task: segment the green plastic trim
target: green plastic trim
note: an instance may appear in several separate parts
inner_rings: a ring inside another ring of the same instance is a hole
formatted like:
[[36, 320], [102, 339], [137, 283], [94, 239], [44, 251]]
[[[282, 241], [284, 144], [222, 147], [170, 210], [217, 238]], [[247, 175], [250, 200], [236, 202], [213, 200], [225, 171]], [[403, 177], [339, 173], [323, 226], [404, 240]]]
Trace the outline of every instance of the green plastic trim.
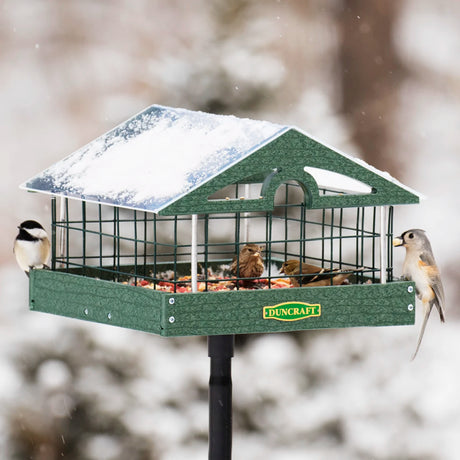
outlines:
[[[380, 175], [301, 133], [295, 129], [291, 129], [217, 176], [159, 212], [160, 215], [169, 215], [232, 212], [257, 211], [271, 211], [274, 207], [274, 196], [279, 185], [288, 180], [296, 180], [306, 191], [306, 205], [315, 209], [404, 204], [419, 203], [419, 197]], [[357, 195], [320, 195], [317, 184], [311, 176], [304, 171], [305, 166], [323, 169], [342, 174], [367, 184], [373, 189], [373, 193]], [[227, 186], [259, 175], [265, 178], [262, 197], [258, 199], [230, 200], [208, 200], [208, 197]], [[267, 176], [267, 170], [275, 171], [274, 174]]]
[[[149, 332], [165, 336], [182, 336], [277, 332], [314, 329], [374, 326], [413, 325], [415, 320], [415, 290], [413, 282], [393, 282], [385, 284], [371, 284], [282, 289], [208, 292], [177, 294], [168, 293], [70, 274], [48, 270], [32, 270], [30, 274], [30, 310], [38, 311]], [[264, 319], [264, 308], [292, 302], [320, 305], [321, 316], [311, 315], [298, 320], [277, 320], [272, 318]]]

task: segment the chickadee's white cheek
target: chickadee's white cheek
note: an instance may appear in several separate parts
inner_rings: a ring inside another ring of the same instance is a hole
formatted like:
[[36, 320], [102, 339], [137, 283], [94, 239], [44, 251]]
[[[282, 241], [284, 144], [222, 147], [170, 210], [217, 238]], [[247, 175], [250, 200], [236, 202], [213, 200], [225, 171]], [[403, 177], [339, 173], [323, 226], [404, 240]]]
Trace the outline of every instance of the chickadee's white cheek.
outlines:
[[42, 239], [47, 238], [47, 234], [45, 231], [45, 230], [38, 228], [34, 229], [27, 229], [27, 232], [31, 235], [36, 238]]

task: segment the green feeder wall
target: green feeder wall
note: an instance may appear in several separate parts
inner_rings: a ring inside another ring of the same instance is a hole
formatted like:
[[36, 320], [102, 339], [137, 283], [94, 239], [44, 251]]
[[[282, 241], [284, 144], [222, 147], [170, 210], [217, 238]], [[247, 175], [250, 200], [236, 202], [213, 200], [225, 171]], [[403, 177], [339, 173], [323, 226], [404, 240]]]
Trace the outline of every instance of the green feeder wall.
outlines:
[[[409, 325], [414, 323], [415, 292], [413, 283], [394, 280], [392, 267], [393, 205], [418, 203], [419, 195], [387, 174], [321, 143], [299, 129], [270, 123], [153, 105], [23, 184], [24, 189], [51, 195], [52, 270], [32, 270], [30, 274], [30, 308], [34, 310], [140, 330], [168, 336], [233, 334], [363, 326]], [[243, 280], [228, 271], [232, 259], [247, 242], [264, 246], [265, 271], [258, 289], [244, 289]], [[329, 280], [326, 286], [310, 286], [299, 278], [300, 287], [280, 288], [280, 267], [287, 258], [321, 266]], [[333, 270], [348, 270], [351, 274], [346, 285], [333, 285]], [[226, 283], [227, 289], [217, 290], [219, 283]]]

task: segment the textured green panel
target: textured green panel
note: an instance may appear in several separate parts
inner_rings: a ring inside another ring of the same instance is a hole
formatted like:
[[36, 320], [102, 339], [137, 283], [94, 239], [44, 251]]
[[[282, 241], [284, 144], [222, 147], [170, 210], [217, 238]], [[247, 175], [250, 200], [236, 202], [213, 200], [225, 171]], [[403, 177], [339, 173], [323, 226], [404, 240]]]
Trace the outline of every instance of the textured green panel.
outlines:
[[32, 270], [30, 276], [30, 288], [29, 295], [30, 309], [89, 321], [108, 324], [160, 334], [161, 330], [161, 314], [164, 297], [161, 293], [149, 290], [107, 281], [47, 270]]
[[[420, 199], [416, 195], [305, 135], [295, 129], [291, 129], [238, 163], [158, 213], [164, 215], [228, 212], [257, 211], [268, 211], [273, 209], [274, 196], [279, 185], [288, 180], [296, 180], [308, 190], [307, 205], [313, 208], [350, 207], [418, 203]], [[347, 195], [325, 196], [320, 195], [316, 183], [311, 176], [304, 171], [305, 166], [323, 169], [342, 174], [367, 184], [373, 188], [375, 193], [359, 195]], [[258, 174], [266, 175], [267, 170], [279, 170], [271, 179], [270, 183], [264, 185], [264, 195], [262, 199], [242, 200], [220, 200], [208, 201], [208, 197], [226, 186]]]
[[[384, 285], [376, 284], [284, 289], [256, 291], [239, 291], [172, 295], [175, 304], [166, 303], [166, 318], [174, 317], [174, 322], [165, 324], [164, 335], [202, 335], [288, 331], [312, 329], [371, 326], [407, 325], [414, 324], [416, 310], [407, 308], [410, 304], [415, 305], [415, 294], [408, 292], [408, 287], [414, 284], [406, 282], [397, 282]], [[308, 318], [292, 322], [263, 319], [263, 307], [291, 301], [297, 301], [313, 304], [321, 304], [321, 316]]]
[[[414, 283], [404, 282], [381, 284], [263, 290], [231, 291], [173, 294], [53, 271], [35, 270], [30, 275], [30, 309], [170, 336], [252, 333], [366, 326], [410, 325], [414, 323], [415, 310], [407, 307], [415, 304], [415, 293], [408, 290]], [[321, 305], [321, 316], [292, 321], [279, 321], [272, 319], [263, 319], [263, 307], [294, 301]]]

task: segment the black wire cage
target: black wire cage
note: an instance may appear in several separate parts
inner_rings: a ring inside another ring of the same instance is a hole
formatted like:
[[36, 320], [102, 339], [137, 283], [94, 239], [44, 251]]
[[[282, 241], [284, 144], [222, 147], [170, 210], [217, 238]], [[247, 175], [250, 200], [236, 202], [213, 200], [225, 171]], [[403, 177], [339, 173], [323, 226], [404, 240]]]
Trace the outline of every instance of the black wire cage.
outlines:
[[[264, 276], [248, 279], [262, 282], [252, 287], [271, 289], [279, 287], [275, 280], [298, 278], [298, 284], [308, 286], [310, 281], [300, 274], [290, 275], [279, 272], [283, 262], [292, 259], [322, 267], [323, 284], [333, 285], [333, 279], [342, 269], [349, 273], [356, 284], [380, 282], [381, 265], [379, 215], [380, 211], [377, 207], [335, 208], [316, 210], [308, 209], [302, 198], [303, 192], [300, 185], [292, 181], [281, 186], [278, 190], [273, 211], [259, 212], [204, 214], [197, 216], [197, 231], [201, 238], [197, 243], [198, 292], [214, 291], [222, 288], [239, 290], [247, 279], [231, 272], [230, 267], [233, 258], [247, 243], [261, 246], [265, 267]], [[192, 290], [191, 266], [192, 246], [190, 239], [191, 215], [162, 216], [152, 213], [66, 199], [59, 205], [56, 198], [52, 198], [52, 269], [88, 276], [173, 292], [187, 292]], [[387, 282], [393, 282], [392, 253], [393, 207], [389, 206], [385, 227], [386, 254], [385, 277]], [[240, 194], [238, 185], [233, 189], [236, 199]]]

